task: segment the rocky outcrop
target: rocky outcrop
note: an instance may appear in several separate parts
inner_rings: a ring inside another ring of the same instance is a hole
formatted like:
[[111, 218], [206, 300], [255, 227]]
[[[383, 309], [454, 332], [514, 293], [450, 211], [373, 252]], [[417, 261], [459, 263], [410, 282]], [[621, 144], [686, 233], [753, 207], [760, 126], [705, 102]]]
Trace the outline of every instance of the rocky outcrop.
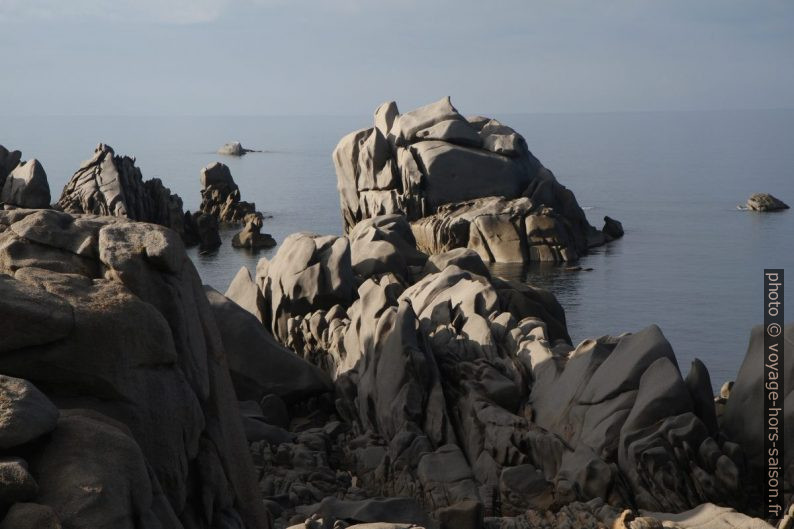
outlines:
[[244, 148], [240, 142], [231, 142], [225, 144], [218, 149], [217, 153], [222, 155], [233, 156], [241, 156], [247, 153], [254, 152], [262, 152], [258, 151]]
[[[458, 248], [428, 258], [416, 250], [405, 218], [391, 214], [362, 221], [345, 237], [299, 234], [288, 237], [272, 261], [261, 259], [255, 278], [241, 270], [228, 291], [285, 346], [326, 372], [335, 383], [334, 405], [318, 396], [313, 405], [302, 404], [261, 423], [279, 421], [280, 433], [260, 430], [251, 446], [268, 508], [279, 523], [326, 527], [340, 519], [346, 523], [411, 523], [445, 527], [555, 527], [558, 522], [588, 527], [642, 527], [670, 519], [669, 527], [691, 527], [703, 523], [703, 511], [738, 527], [762, 527], [764, 523], [708, 503], [725, 505], [753, 513], [756, 507], [746, 495], [747, 450], [760, 451], [719, 427], [706, 366], [696, 361], [684, 379], [669, 343], [655, 325], [632, 334], [587, 340], [574, 348], [567, 333], [564, 311], [549, 292], [491, 277], [476, 250]], [[412, 498], [430, 520], [399, 519], [388, 509], [369, 519], [336, 514], [321, 503], [328, 495], [374, 509], [378, 498]], [[664, 514], [692, 511], [676, 518]]]
[[218, 249], [222, 243], [219, 232], [220, 226], [217, 218], [210, 214], [199, 211], [192, 213], [188, 211], [185, 215], [186, 234], [187, 234], [185, 241], [188, 246], [198, 245], [201, 254], [211, 253]]
[[600, 232], [590, 225], [572, 192], [559, 183], [554, 176], [529, 150], [523, 136], [495, 120], [478, 116], [464, 118], [445, 97], [440, 101], [400, 115], [394, 102], [382, 104], [376, 111], [374, 127], [350, 133], [340, 141], [333, 153], [345, 230], [349, 232], [362, 220], [386, 214], [403, 214], [412, 223], [420, 249], [433, 253], [464, 247], [475, 249], [486, 260], [499, 262], [528, 261], [567, 261], [576, 259], [591, 247], [613, 239], [618, 231]]
[[164, 186], [161, 180], [156, 178], [144, 181], [140, 170], [135, 164], [135, 159], [128, 156], [118, 156], [110, 146], [100, 143], [96, 148], [92, 158], [84, 162], [67, 183], [55, 207], [60, 210], [68, 213], [123, 217], [133, 220], [158, 224], [172, 229], [188, 240], [191, 240], [185, 217], [181, 198]]
[[[0, 483], [1, 495], [14, 491], [13, 501], [3, 502], [4, 527], [142, 527], [183, 528], [270, 527], [261, 504], [222, 338], [196, 272], [177, 233], [163, 227], [110, 216], [75, 216], [55, 210], [0, 210], [0, 372], [4, 375], [0, 381], [0, 439], [9, 470], [0, 469], [0, 480], [9, 475], [15, 489]], [[130, 177], [130, 160], [111, 160], [112, 151], [102, 150], [96, 164], [87, 164], [77, 178], [87, 186], [71, 185], [69, 190], [95, 190], [94, 198], [101, 201], [111, 196], [92, 185], [120, 167], [127, 167], [120, 172]], [[142, 211], [118, 194], [114, 200], [92, 204], [105, 212]], [[77, 208], [79, 194], [67, 193]]]
[[205, 287], [206, 292], [221, 334], [232, 379], [238, 400], [259, 402], [268, 395], [274, 395], [289, 403], [304, 400], [333, 390], [330, 379], [324, 372], [310, 364], [279, 344], [254, 316], [238, 305], [210, 287]]
[[746, 209], [754, 211], [776, 211], [785, 209], [789, 209], [789, 206], [779, 199], [767, 193], [755, 193], [749, 197], [746, 203]]
[[202, 212], [212, 215], [217, 218], [220, 222], [234, 224], [242, 222], [246, 215], [255, 212], [255, 204], [241, 201], [239, 188], [235, 182], [228, 167], [224, 164], [215, 162], [202, 169], [200, 177], [202, 202], [200, 208]]
[[765, 424], [764, 419], [765, 385], [769, 385], [769, 389], [778, 392], [782, 407], [776, 412], [780, 414], [785, 430], [779, 433], [786, 441], [785, 459], [781, 460], [783, 489], [790, 492], [794, 490], [794, 458], [789, 439], [794, 439], [794, 357], [790, 353], [794, 348], [794, 324], [789, 324], [784, 327], [783, 335], [785, 352], [782, 356], [779, 368], [780, 378], [784, 384], [774, 380], [767, 381], [764, 374], [766, 361], [764, 342], [764, 329], [760, 326], [753, 328], [746, 355], [729, 395], [721, 420], [722, 430], [725, 436], [733, 442], [743, 447], [746, 454], [747, 475], [751, 478], [744, 482], [744, 491], [750, 501], [761, 505], [766, 501], [762, 484], [765, 476], [767, 461], [764, 451]]
[[21, 159], [21, 152], [17, 150], [10, 151], [0, 144], [0, 189], [4, 188], [4, 184], [7, 177], [17, 166]]
[[37, 160], [33, 159], [28, 161], [19, 163], [6, 177], [4, 182], [0, 188], [0, 202], [18, 207], [36, 209], [46, 208], [50, 207], [50, 191], [46, 174], [41, 164]]
[[235, 234], [232, 240], [232, 245], [237, 248], [246, 248], [256, 250], [274, 247], [276, 242], [270, 234], [260, 232], [263, 226], [263, 215], [259, 212], [246, 214], [243, 220], [243, 228], [239, 233]]
[[239, 188], [235, 182], [227, 165], [215, 161], [201, 170], [201, 192], [202, 200], [200, 208], [201, 214], [213, 217], [217, 222], [227, 224], [243, 224], [243, 229], [232, 238], [232, 245], [237, 248], [246, 248], [254, 250], [273, 247], [277, 243], [268, 233], [261, 233], [264, 219], [264, 215], [256, 210], [255, 204], [247, 202], [241, 200]]
[[50, 208], [50, 190], [46, 174], [42, 166], [37, 160], [21, 161], [21, 151], [9, 151], [0, 144], [0, 203], [12, 206], [26, 208]]

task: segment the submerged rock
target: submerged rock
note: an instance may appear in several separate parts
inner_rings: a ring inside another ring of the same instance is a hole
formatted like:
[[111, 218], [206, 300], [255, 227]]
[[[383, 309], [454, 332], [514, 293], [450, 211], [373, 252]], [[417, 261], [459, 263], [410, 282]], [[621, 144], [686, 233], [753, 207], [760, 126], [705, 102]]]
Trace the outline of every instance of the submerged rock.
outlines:
[[496, 262], [551, 261], [575, 260], [590, 247], [608, 242], [606, 238], [590, 225], [575, 198], [529, 150], [523, 137], [498, 121], [482, 117], [465, 118], [453, 107], [448, 97], [401, 115], [393, 101], [376, 109], [374, 127], [350, 133], [340, 141], [333, 153], [345, 230], [348, 234], [362, 220], [386, 214], [403, 214], [411, 222], [421, 249], [433, 253], [464, 247], [475, 249], [487, 260]]
[[748, 198], [746, 205], [747, 209], [755, 211], [775, 211], [785, 209], [789, 209], [789, 206], [777, 198], [767, 193], [755, 193]]

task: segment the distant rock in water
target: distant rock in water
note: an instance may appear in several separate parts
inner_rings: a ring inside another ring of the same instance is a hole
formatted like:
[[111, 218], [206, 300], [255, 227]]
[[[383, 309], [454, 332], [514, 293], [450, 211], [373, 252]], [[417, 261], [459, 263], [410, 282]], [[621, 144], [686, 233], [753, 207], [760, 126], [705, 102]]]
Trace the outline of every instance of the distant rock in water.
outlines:
[[243, 229], [233, 237], [232, 246], [239, 248], [258, 249], [274, 247], [277, 242], [268, 234], [260, 233], [264, 219], [264, 215], [257, 211], [254, 203], [242, 201], [240, 191], [232, 176], [228, 166], [219, 162], [214, 162], [201, 170], [200, 178], [202, 199], [200, 210], [203, 214], [211, 216], [218, 222], [226, 224], [244, 224]]
[[221, 148], [218, 149], [217, 153], [222, 155], [235, 156], [241, 156], [247, 153], [254, 152], [262, 152], [255, 150], [247, 149], [242, 146], [240, 142], [232, 142], [224, 144]]
[[260, 232], [263, 225], [263, 215], [259, 212], [254, 212], [246, 215], [243, 222], [243, 229], [232, 238], [232, 246], [239, 248], [246, 248], [255, 250], [274, 247], [276, 242], [270, 234]]
[[186, 230], [182, 199], [164, 186], [160, 179], [156, 178], [144, 181], [140, 169], [136, 167], [134, 157], [116, 155], [112, 147], [100, 143], [96, 148], [92, 158], [84, 162], [66, 185], [55, 208], [70, 213], [86, 213], [98, 215], [124, 217], [133, 220], [153, 223], [168, 227], [185, 237]]
[[621, 237], [624, 235], [624, 231], [622, 223], [608, 216], [604, 216], [604, 225], [602, 231], [606, 236], [612, 239], [616, 239]]
[[193, 213], [187, 212], [187, 218], [189, 219], [190, 233], [196, 237], [194, 244], [198, 244], [200, 253], [204, 254], [212, 252], [221, 246], [222, 242], [220, 236], [218, 219], [212, 215], [200, 211]]
[[755, 193], [748, 198], [746, 205], [746, 209], [754, 211], [776, 211], [790, 208], [787, 204], [770, 194], [764, 193]]
[[20, 161], [21, 155], [19, 151], [10, 152], [0, 145], [0, 203], [26, 208], [38, 209], [50, 207], [51, 195], [46, 173], [38, 160]]
[[202, 212], [212, 215], [222, 223], [237, 224], [243, 221], [245, 216], [255, 212], [255, 204], [242, 201], [239, 188], [235, 182], [228, 167], [224, 163], [214, 162], [203, 168], [200, 175], [202, 201], [200, 208]]
[[373, 127], [351, 133], [340, 141], [333, 153], [345, 231], [349, 232], [359, 221], [379, 215], [400, 213], [412, 222], [420, 249], [433, 253], [461, 247], [475, 249], [484, 260], [498, 262], [549, 261], [571, 261], [586, 253], [588, 248], [602, 244], [612, 239], [589, 224], [573, 193], [558, 182], [552, 173], [533, 156], [522, 136], [496, 120], [480, 116], [465, 118], [454, 108], [448, 97], [402, 115], [394, 102], [384, 103], [375, 112]]

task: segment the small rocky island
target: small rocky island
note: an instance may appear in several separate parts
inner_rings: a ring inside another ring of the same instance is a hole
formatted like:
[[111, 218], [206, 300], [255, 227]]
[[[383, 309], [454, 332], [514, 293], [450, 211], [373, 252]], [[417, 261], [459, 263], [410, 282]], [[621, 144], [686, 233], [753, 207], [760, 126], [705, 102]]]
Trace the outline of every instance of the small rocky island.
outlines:
[[777, 211], [786, 209], [790, 209], [788, 205], [779, 199], [767, 193], [753, 193], [748, 199], [745, 208], [752, 211]]
[[[41, 202], [47, 177], [31, 160], [20, 169], [20, 153], [0, 148], [0, 188], [14, 175], [0, 213], [0, 518], [0, 529], [113, 528], [160, 529], [404, 529], [677, 528], [688, 529], [771, 529], [763, 515], [763, 332], [754, 328], [740, 372], [715, 398], [706, 365], [696, 360], [685, 374], [659, 327], [571, 343], [564, 308], [549, 291], [493, 276], [485, 262], [503, 260], [570, 260], [624, 232], [619, 222], [607, 218], [603, 231], [590, 226], [573, 196], [533, 157], [517, 133], [486, 118], [461, 118], [447, 100], [400, 116], [392, 103], [379, 107], [373, 127], [344, 138], [334, 153], [345, 225], [345, 235], [294, 234], [285, 239], [272, 260], [262, 258], [255, 270], [241, 269], [224, 294], [203, 284], [185, 250], [186, 243], [207, 240], [220, 221], [260, 221], [253, 205], [242, 201], [227, 166], [215, 163], [201, 171], [202, 205], [194, 215], [158, 180], [143, 181], [133, 158], [120, 157], [104, 144], [73, 176], [53, 209]], [[794, 492], [794, 451], [787, 450], [783, 473], [787, 506]], [[785, 391], [787, 436], [794, 435], [794, 390]], [[794, 356], [785, 355], [785, 380], [794, 380]], [[794, 348], [794, 324], [784, 329], [788, 348]], [[794, 522], [794, 507], [777, 527], [789, 529]]]
[[261, 152], [261, 151], [249, 149], [243, 147], [240, 142], [231, 142], [225, 144], [218, 149], [217, 153], [222, 155], [233, 156], [242, 156], [248, 153], [257, 152]]
[[394, 101], [382, 104], [374, 113], [374, 126], [351, 133], [341, 140], [333, 153], [345, 230], [349, 232], [359, 221], [385, 214], [403, 214], [411, 224], [419, 249], [432, 255], [457, 248], [470, 248], [489, 262], [573, 261], [593, 247], [601, 245], [623, 235], [623, 229], [612, 218], [601, 231], [591, 226], [572, 192], [558, 182], [554, 175], [530, 151], [524, 138], [511, 128], [494, 119], [480, 116], [463, 117], [447, 98], [400, 115]]

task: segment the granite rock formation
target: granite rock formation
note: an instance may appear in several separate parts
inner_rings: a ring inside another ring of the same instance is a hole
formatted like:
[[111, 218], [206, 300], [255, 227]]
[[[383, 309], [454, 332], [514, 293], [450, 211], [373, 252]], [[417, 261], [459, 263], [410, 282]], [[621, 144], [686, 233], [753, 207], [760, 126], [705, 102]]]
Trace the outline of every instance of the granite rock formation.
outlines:
[[782, 405], [779, 411], [785, 429], [779, 433], [786, 440], [784, 458], [781, 469], [784, 490], [794, 491], [794, 454], [789, 440], [794, 438], [794, 357], [791, 353], [794, 349], [794, 324], [785, 325], [783, 332], [784, 350], [779, 367], [780, 377], [784, 382], [783, 386], [774, 380], [766, 381], [764, 372], [766, 361], [764, 342], [764, 330], [760, 325], [752, 329], [746, 355], [729, 395], [721, 419], [722, 431], [726, 437], [745, 449], [747, 474], [750, 478], [743, 483], [748, 501], [760, 504], [764, 501], [764, 490], [762, 486], [767, 462], [764, 453], [764, 414], [760, 411], [764, 409], [765, 395], [764, 390], [765, 384], [770, 384], [770, 390], [778, 391]]
[[246, 248], [256, 250], [275, 246], [276, 242], [270, 235], [261, 233], [264, 219], [264, 215], [257, 211], [254, 203], [242, 201], [239, 188], [232, 176], [228, 166], [219, 162], [215, 162], [201, 169], [200, 178], [202, 200], [199, 213], [211, 216], [218, 222], [224, 224], [243, 224], [243, 229], [233, 237], [232, 246], [239, 248]]
[[227, 165], [219, 162], [215, 162], [201, 169], [200, 177], [202, 201], [200, 211], [214, 216], [222, 223], [236, 224], [242, 222], [246, 215], [255, 212], [255, 205], [241, 200], [239, 187], [235, 182]]
[[[697, 360], [684, 378], [670, 346], [657, 327], [570, 344], [563, 308], [548, 291], [492, 277], [477, 251], [462, 247], [428, 257], [420, 251], [408, 220], [395, 214], [364, 219], [346, 237], [296, 234], [287, 238], [272, 261], [262, 259], [254, 275], [242, 268], [224, 295], [201, 284], [177, 233], [167, 228], [111, 216], [74, 215], [54, 210], [0, 210], [0, 516], [2, 528], [46, 527], [279, 528], [300, 524], [304, 527], [524, 529], [559, 526], [604, 528], [770, 528], [740, 512], [756, 514], [761, 460], [758, 441], [762, 340], [755, 330], [746, 361], [718, 416], [707, 369]], [[788, 456], [784, 488], [791, 495], [792, 456]], [[784, 335], [794, 346], [794, 325]]]
[[270, 234], [260, 232], [263, 226], [263, 215], [259, 212], [246, 214], [243, 220], [243, 229], [232, 238], [232, 245], [235, 247], [255, 250], [274, 247], [277, 243]]
[[261, 152], [255, 150], [247, 149], [242, 146], [240, 142], [231, 142], [225, 144], [218, 149], [217, 153], [222, 155], [233, 156], [241, 156], [248, 153], [253, 152]]
[[362, 220], [386, 214], [402, 214], [412, 223], [420, 249], [433, 254], [461, 247], [474, 248], [486, 260], [499, 262], [546, 261], [568, 261], [576, 259], [590, 248], [612, 240], [616, 231], [602, 232], [591, 226], [573, 194], [530, 152], [524, 138], [512, 129], [493, 119], [478, 116], [465, 118], [452, 106], [449, 97], [401, 115], [394, 102], [385, 103], [376, 110], [373, 127], [351, 133], [340, 141], [333, 153], [345, 232], [349, 233]]
[[18, 165], [21, 159], [21, 152], [17, 150], [10, 151], [0, 144], [0, 190], [3, 186], [7, 177]]
[[[491, 276], [477, 251], [461, 247], [429, 257], [419, 252], [407, 219], [396, 214], [361, 220], [346, 237], [297, 234], [286, 238], [273, 260], [261, 259], [254, 276], [241, 269], [226, 295], [253, 315], [248, 324], [261, 324], [276, 340], [325, 372], [336, 389], [281, 408], [274, 399], [245, 407], [252, 452], [266, 506], [278, 525], [305, 523], [307, 528], [380, 522], [438, 527], [519, 528], [565, 525], [595, 527], [671, 527], [768, 527], [765, 523], [714, 504], [756, 514], [758, 506], [746, 494], [758, 448], [730, 429], [743, 421], [731, 411], [731, 400], [741, 393], [748, 375], [741, 374], [719, 425], [707, 370], [698, 360], [684, 378], [669, 343], [655, 325], [635, 333], [586, 340], [574, 348], [567, 333], [564, 311], [551, 293]], [[751, 413], [740, 400], [735, 409]]]
[[38, 209], [50, 207], [50, 191], [46, 173], [37, 159], [20, 162], [15, 168], [8, 173], [0, 186], [0, 203], [11, 205], [24, 208]]
[[754, 211], [776, 211], [786, 209], [790, 209], [788, 205], [779, 199], [767, 193], [753, 193], [748, 199], [746, 203], [746, 209]]
[[12, 206], [26, 208], [49, 208], [51, 199], [49, 186], [46, 174], [41, 164], [37, 160], [21, 161], [21, 151], [9, 151], [0, 144], [0, 203]]
[[[0, 445], [4, 451], [0, 463], [0, 514], [3, 528], [38, 527], [90, 528], [268, 528], [269, 522], [256, 489], [255, 477], [221, 336], [198, 276], [176, 231], [115, 216], [74, 215], [54, 210], [13, 209], [0, 212]], [[112, 151], [100, 149], [97, 159], [82, 169], [70, 189], [62, 203], [65, 207], [96, 207], [104, 213], [145, 212], [147, 201], [137, 202], [124, 194], [130, 187], [97, 187], [98, 182], [116, 184], [135, 174], [129, 159], [112, 160]], [[104, 180], [119, 167], [124, 178]]]
[[185, 215], [181, 198], [165, 187], [160, 179], [156, 178], [144, 181], [140, 170], [132, 157], [116, 155], [112, 147], [100, 143], [96, 148], [92, 158], [84, 162], [67, 183], [55, 208], [68, 213], [123, 217], [132, 220], [157, 224], [173, 229], [188, 241], [192, 242], [196, 238], [191, 233]]

